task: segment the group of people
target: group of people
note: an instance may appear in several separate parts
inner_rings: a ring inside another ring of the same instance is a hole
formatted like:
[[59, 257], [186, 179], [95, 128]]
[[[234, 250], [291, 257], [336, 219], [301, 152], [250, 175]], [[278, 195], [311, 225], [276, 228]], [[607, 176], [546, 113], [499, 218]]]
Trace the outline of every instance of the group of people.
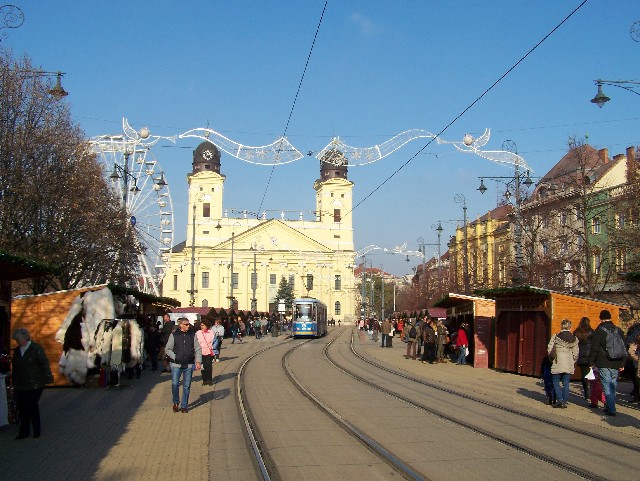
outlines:
[[421, 359], [422, 363], [436, 364], [445, 362], [447, 358], [447, 347], [451, 347], [456, 356], [456, 365], [466, 365], [466, 358], [469, 353], [469, 347], [467, 331], [469, 327], [465, 322], [461, 323], [456, 333], [452, 337], [441, 319], [432, 319], [425, 317], [424, 319], [392, 320], [384, 319], [381, 323], [375, 319], [359, 320], [358, 327], [363, 330], [368, 329], [372, 335], [372, 340], [377, 342], [379, 333], [382, 337], [380, 347], [392, 347], [393, 340], [395, 333], [399, 332], [400, 339], [407, 344], [405, 358], [415, 360]]
[[584, 397], [592, 408], [599, 408], [598, 401], [603, 402], [605, 416], [616, 416], [616, 392], [619, 373], [625, 366], [627, 354], [631, 356], [635, 364], [634, 386], [635, 400], [638, 401], [638, 354], [637, 350], [640, 345], [640, 336], [626, 348], [622, 330], [613, 323], [609, 310], [601, 310], [599, 317], [599, 325], [593, 329], [588, 318], [583, 317], [575, 330], [571, 332], [572, 322], [566, 319], [561, 322], [561, 330], [550, 339], [547, 348], [548, 355], [543, 364], [543, 374], [549, 403], [556, 408], [566, 408], [568, 404], [570, 380], [575, 371], [575, 365], [579, 366]]

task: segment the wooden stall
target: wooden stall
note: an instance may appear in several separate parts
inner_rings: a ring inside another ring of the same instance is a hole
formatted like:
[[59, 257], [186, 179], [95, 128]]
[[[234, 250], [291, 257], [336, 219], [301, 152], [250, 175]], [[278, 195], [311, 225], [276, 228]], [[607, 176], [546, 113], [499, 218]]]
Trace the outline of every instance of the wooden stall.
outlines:
[[573, 322], [572, 330], [576, 328], [582, 317], [589, 317], [593, 328], [597, 327], [601, 310], [606, 309], [610, 311], [615, 324], [619, 323], [621, 312], [627, 310], [626, 306], [589, 298], [532, 287], [516, 287], [480, 291], [484, 296], [495, 299], [496, 325], [495, 329], [496, 347], [495, 368], [503, 371], [533, 376], [540, 376], [542, 359], [547, 355], [547, 346], [552, 334], [559, 332], [561, 322], [564, 318]]
[[433, 305], [446, 309], [447, 326], [450, 331], [457, 330], [462, 323], [466, 322], [472, 329], [469, 338], [469, 347], [472, 365], [477, 368], [484, 368], [493, 367], [494, 353], [493, 330], [493, 323], [495, 316], [495, 300], [459, 294], [450, 293]]

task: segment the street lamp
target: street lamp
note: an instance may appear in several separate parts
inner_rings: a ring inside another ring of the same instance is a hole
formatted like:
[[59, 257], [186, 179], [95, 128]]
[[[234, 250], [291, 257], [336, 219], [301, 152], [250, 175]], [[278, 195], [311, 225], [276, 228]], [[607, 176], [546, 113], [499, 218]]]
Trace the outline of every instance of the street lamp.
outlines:
[[605, 103], [611, 100], [602, 90], [602, 86], [605, 85], [612, 86], [624, 89], [637, 95], [640, 95], [640, 92], [637, 91], [635, 86], [640, 85], [640, 82], [635, 81], [623, 80], [608, 80], [598, 79], [593, 81], [597, 84], [597, 93], [590, 102], [596, 104], [599, 108], [603, 107]]
[[438, 231], [437, 232], [438, 240], [437, 245], [438, 243], [438, 261], [437, 263], [438, 271], [440, 274], [442, 269], [441, 262], [441, 235], [443, 230], [444, 230], [441, 224], [441, 222], [439, 219], [437, 226], [435, 224], [431, 226], [432, 230]]
[[467, 208], [465, 196], [462, 194], [456, 194], [453, 200], [457, 203], [462, 204], [463, 210], [463, 272], [464, 292], [468, 295], [470, 290], [469, 283], [468, 260], [467, 228]]
[[[477, 190], [484, 194], [487, 189], [482, 180], [489, 179], [505, 183], [506, 189], [504, 195], [509, 202], [512, 194], [510, 188], [513, 184], [515, 197], [515, 219], [514, 238], [516, 249], [515, 257], [516, 269], [516, 274], [514, 277], [514, 283], [518, 284], [523, 280], [522, 271], [522, 261], [523, 257], [522, 248], [522, 218], [521, 214], [522, 194], [522, 184], [528, 188], [534, 183], [528, 170], [524, 173], [520, 173], [519, 164], [514, 164], [514, 175], [510, 177], [502, 176], [486, 176], [480, 177], [481, 183]], [[511, 140], [505, 140], [502, 145], [503, 150], [517, 154], [517, 146], [515, 142]]]

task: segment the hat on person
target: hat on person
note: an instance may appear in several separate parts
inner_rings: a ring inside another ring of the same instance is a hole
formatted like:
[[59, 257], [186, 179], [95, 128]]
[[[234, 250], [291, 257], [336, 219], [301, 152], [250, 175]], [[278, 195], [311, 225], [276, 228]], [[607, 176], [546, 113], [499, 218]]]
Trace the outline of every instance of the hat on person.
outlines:
[[607, 310], [603, 310], [600, 312], [599, 319], [602, 320], [611, 320], [611, 315], [609, 311]]

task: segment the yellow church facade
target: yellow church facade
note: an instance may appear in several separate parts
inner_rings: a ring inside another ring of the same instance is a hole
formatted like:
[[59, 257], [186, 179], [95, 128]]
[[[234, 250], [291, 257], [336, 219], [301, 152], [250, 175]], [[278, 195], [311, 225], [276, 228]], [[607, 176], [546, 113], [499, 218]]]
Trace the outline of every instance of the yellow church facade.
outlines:
[[174, 246], [163, 283], [163, 295], [179, 300], [183, 306], [218, 307], [274, 312], [277, 294], [282, 277], [292, 284], [295, 297], [313, 297], [325, 302], [330, 319], [352, 322], [355, 318], [354, 244], [351, 212], [353, 183], [347, 179], [347, 166], [333, 159], [341, 157], [334, 152], [329, 156], [330, 162], [321, 162], [320, 177], [313, 185], [316, 195], [316, 212], [314, 220], [304, 220], [302, 214], [295, 220], [286, 220], [283, 213], [279, 218], [268, 219], [265, 214], [258, 218], [249, 216], [229, 217], [223, 206], [223, 197], [225, 176], [220, 173], [220, 152], [211, 142], [202, 142], [193, 153], [193, 172], [189, 174], [188, 221], [186, 241]]

